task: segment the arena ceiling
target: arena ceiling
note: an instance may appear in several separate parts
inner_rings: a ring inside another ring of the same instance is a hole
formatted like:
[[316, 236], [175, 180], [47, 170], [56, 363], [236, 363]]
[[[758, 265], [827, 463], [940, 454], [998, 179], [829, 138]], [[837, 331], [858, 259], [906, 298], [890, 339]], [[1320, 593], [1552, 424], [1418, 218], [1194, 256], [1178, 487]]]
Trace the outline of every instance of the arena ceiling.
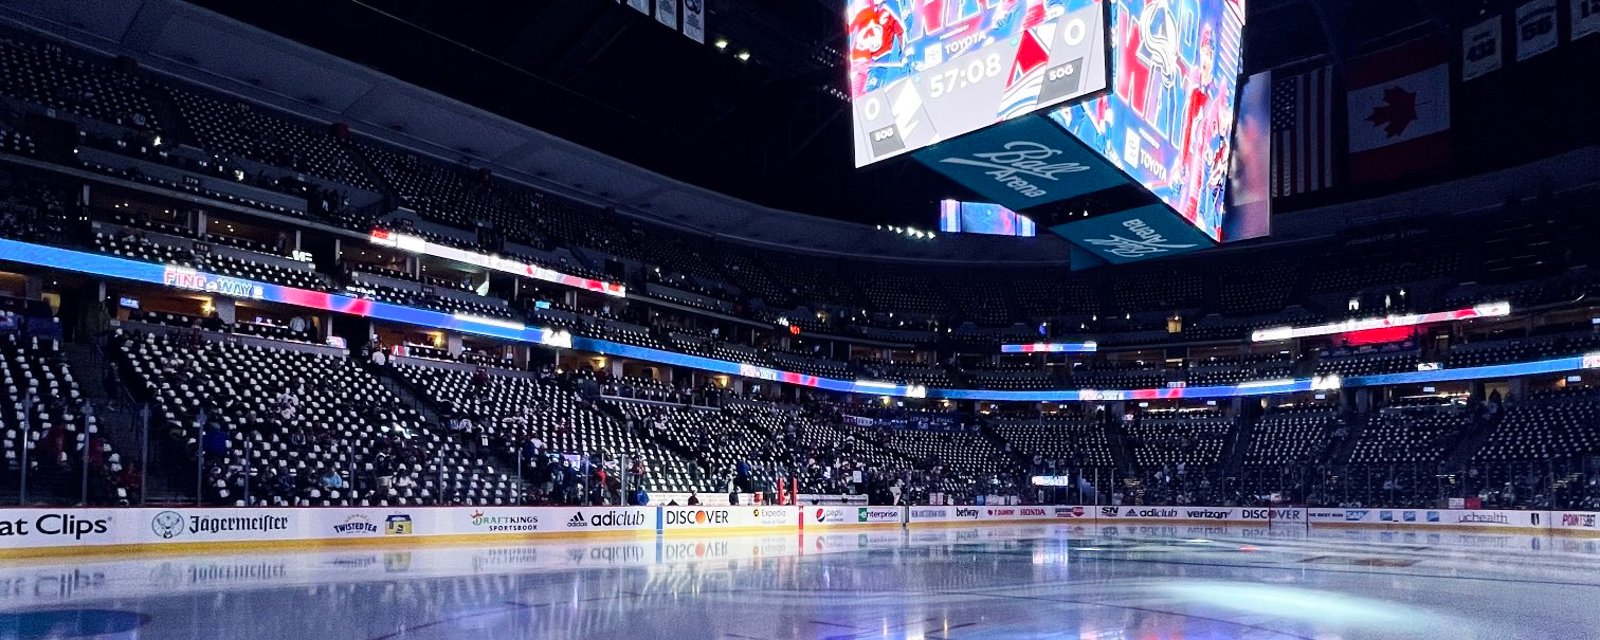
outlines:
[[[540, 0], [482, 3], [430, 0], [281, 0], [274, 2], [193, 1], [192, 3], [674, 178], [768, 206], [857, 222], [931, 226], [939, 198], [965, 195], [911, 160], [893, 160], [859, 170], [853, 167], [848, 106], [844, 98], [842, 0], [707, 0], [708, 44], [698, 44], [613, 0]], [[1409, 30], [1446, 30], [1476, 14], [1480, 4], [1444, 0], [1250, 0], [1246, 70], [1335, 61]], [[484, 155], [480, 149], [462, 149], [464, 155]], [[710, 43], [727, 40], [725, 50]]]

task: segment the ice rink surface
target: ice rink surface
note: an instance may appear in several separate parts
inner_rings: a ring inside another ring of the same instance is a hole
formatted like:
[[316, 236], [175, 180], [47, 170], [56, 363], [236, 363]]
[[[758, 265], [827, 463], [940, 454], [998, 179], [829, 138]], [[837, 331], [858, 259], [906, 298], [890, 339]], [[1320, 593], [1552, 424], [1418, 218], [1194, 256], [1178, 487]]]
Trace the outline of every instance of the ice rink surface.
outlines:
[[710, 638], [752, 640], [798, 638], [834, 640], [1040, 638], [1109, 639], [1471, 639], [1600, 638], [1600, 540], [1558, 536], [1235, 527], [1038, 525], [834, 532], [752, 537], [647, 537], [605, 541], [209, 555], [31, 560], [0, 563], [0, 639], [67, 638], [354, 640], [407, 639]]

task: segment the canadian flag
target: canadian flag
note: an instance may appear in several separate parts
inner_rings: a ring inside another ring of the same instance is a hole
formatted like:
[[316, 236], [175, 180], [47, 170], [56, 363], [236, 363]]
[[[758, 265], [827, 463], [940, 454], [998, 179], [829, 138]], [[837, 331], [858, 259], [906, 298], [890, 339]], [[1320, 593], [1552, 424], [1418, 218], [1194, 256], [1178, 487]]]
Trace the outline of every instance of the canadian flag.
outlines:
[[1382, 181], [1442, 164], [1450, 155], [1450, 76], [1444, 44], [1429, 37], [1406, 43], [1351, 61], [1348, 75], [1348, 122], [1351, 177], [1353, 181]]

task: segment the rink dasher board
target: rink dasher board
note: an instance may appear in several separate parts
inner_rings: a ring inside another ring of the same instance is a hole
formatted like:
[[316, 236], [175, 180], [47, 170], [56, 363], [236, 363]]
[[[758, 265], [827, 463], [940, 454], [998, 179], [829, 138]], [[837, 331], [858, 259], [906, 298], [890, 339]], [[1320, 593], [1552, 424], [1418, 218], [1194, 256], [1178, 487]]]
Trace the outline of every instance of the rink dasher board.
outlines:
[[1095, 521], [1099, 523], [1112, 524], [1148, 522], [1177, 523], [1245, 523], [1259, 525], [1279, 524], [1304, 526], [1308, 516], [1307, 509], [1296, 507], [1214, 507], [1196, 506], [1174, 507], [1130, 506], [1094, 506]]
[[801, 531], [1021, 524], [1125, 525], [1147, 524], [1346, 527], [1524, 532], [1600, 536], [1600, 512], [1421, 509], [1312, 509], [1282, 508], [1006, 506], [929, 507], [747, 506], [743, 507], [542, 507], [232, 508], [0, 509], [0, 557], [51, 554], [223, 550], [253, 550], [268, 546], [311, 548], [416, 544], [427, 542], [495, 543], [578, 538], [646, 536], [654, 534], [791, 534]]
[[1560, 517], [1554, 517], [1558, 512], [1522, 510], [1449, 509], [1313, 508], [1307, 510], [1307, 516], [1311, 527], [1338, 527], [1342, 526], [1452, 529], [1478, 531], [1504, 530], [1511, 531], [1549, 531], [1559, 528], [1551, 526]]
[[706, 507], [663, 506], [655, 508], [657, 517], [657, 530], [664, 534], [704, 532], [725, 533], [760, 533], [778, 531], [792, 531], [798, 528], [800, 520], [800, 507], [790, 506], [740, 506]]
[[1080, 506], [1009, 506], [907, 506], [907, 525], [945, 525], [1004, 524], [1030, 522], [1043, 523], [1062, 523], [1078, 521], [1089, 523], [1094, 521], [1094, 507]]
[[906, 521], [906, 508], [898, 506], [843, 506], [813, 505], [799, 507], [799, 526], [803, 529], [821, 528], [825, 529], [845, 527], [854, 528], [895, 528], [903, 526]]
[[403, 543], [408, 540], [520, 540], [546, 538], [645, 535], [657, 532], [657, 507], [462, 507], [330, 508], [262, 508], [0, 509], [0, 555], [29, 555], [32, 550], [64, 549], [79, 553], [129, 549], [258, 547], [265, 545], [337, 546], [343, 544]]

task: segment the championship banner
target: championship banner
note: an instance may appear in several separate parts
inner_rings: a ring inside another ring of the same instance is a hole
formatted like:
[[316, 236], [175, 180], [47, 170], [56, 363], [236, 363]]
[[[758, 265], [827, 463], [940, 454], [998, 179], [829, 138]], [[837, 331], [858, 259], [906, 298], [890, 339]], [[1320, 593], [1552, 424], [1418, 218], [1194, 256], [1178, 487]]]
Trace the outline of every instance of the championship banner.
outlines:
[[701, 43], [705, 42], [705, 0], [683, 0], [682, 27], [682, 33], [694, 41]]
[[1499, 69], [1502, 64], [1502, 29], [1500, 16], [1496, 15], [1463, 30], [1462, 35], [1462, 58], [1461, 77], [1463, 81], [1471, 80]]
[[1521, 61], [1552, 50], [1557, 46], [1558, 36], [1555, 0], [1533, 0], [1519, 6], [1516, 11], [1516, 24], [1517, 60]]
[[655, 16], [658, 21], [672, 29], [678, 29], [679, 0], [656, 0]]
[[650, 0], [624, 0], [627, 5], [643, 14], [650, 15]]
[[1570, 18], [1571, 28], [1570, 39], [1574, 40], [1600, 32], [1600, 0], [1570, 0]]

